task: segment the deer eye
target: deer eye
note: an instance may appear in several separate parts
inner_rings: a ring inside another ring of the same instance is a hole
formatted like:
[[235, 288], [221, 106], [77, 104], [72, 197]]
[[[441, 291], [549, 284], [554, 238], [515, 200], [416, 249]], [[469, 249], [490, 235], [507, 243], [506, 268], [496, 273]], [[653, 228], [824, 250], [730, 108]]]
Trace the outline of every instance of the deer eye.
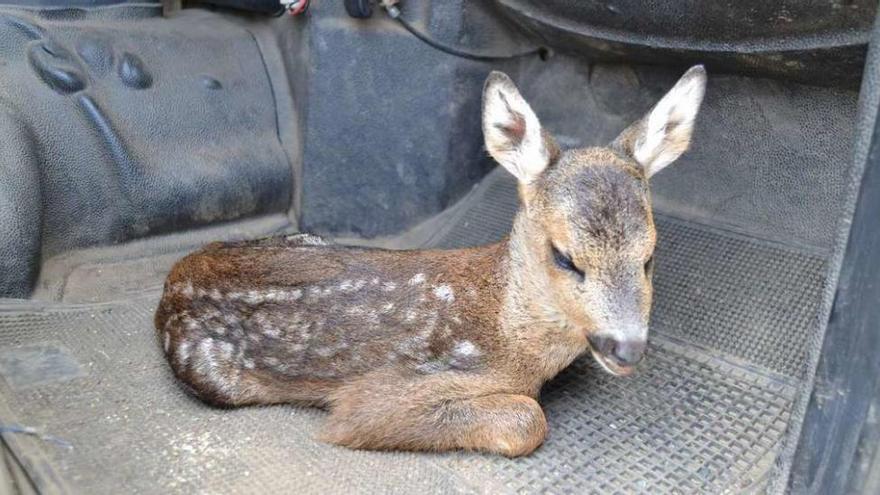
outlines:
[[563, 253], [551, 243], [551, 248], [555, 264], [561, 269], [575, 273], [582, 279], [584, 276], [584, 272], [577, 267], [569, 256]]
[[645, 262], [644, 269], [646, 274], [651, 275], [653, 271], [654, 265], [654, 257], [653, 255]]

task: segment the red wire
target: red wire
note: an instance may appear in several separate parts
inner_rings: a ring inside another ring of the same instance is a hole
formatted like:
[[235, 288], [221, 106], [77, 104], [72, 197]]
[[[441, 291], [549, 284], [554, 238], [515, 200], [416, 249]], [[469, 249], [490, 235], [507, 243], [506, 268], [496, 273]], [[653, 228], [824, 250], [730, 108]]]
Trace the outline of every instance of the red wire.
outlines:
[[296, 4], [294, 8], [288, 11], [292, 15], [298, 15], [304, 12], [307, 8], [310, 0], [302, 0]]

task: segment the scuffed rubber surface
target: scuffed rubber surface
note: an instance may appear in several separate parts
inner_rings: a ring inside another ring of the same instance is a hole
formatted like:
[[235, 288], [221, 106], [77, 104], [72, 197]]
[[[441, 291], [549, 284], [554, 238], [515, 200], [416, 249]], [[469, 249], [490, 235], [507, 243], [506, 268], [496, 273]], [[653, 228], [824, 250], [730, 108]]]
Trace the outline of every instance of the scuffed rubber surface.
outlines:
[[647, 367], [633, 379], [616, 379], [605, 374], [588, 359], [581, 359], [549, 385], [542, 397], [552, 433], [543, 447], [531, 457], [514, 460], [472, 453], [427, 454], [357, 452], [318, 443], [313, 438], [324, 412], [287, 406], [227, 410], [211, 408], [186, 395], [170, 374], [151, 328], [155, 295], [116, 304], [65, 307], [43, 312], [8, 312], [0, 314], [0, 348], [28, 348], [36, 343], [49, 344], [77, 361], [81, 372], [46, 384], [2, 391], [17, 420], [72, 444], [71, 450], [48, 442], [45, 447], [58, 472], [82, 493], [114, 493], [121, 485], [131, 492], [161, 493], [344, 492], [374, 493], [525, 492], [613, 492], [715, 491], [752, 483], [756, 467], [776, 443], [785, 428], [792, 389], [784, 384], [740, 370], [673, 344], [659, 343], [652, 346]]
[[[70, 449], [47, 441], [40, 446], [56, 471], [80, 493], [117, 493], [120, 487], [139, 493], [247, 493], [262, 492], [319, 493], [704, 493], [739, 492], [764, 482], [786, 427], [798, 382], [793, 378], [803, 354], [802, 334], [811, 331], [823, 262], [783, 247], [661, 216], [654, 331], [646, 365], [632, 378], [609, 377], [585, 356], [546, 386], [541, 398], [550, 426], [549, 440], [532, 456], [513, 460], [473, 453], [428, 454], [357, 452], [318, 443], [313, 438], [325, 412], [288, 406], [223, 410], [209, 407], [186, 395], [170, 374], [152, 330], [152, 314], [159, 295], [155, 290], [115, 302], [83, 305], [53, 304], [33, 309], [19, 303], [0, 312], [0, 347], [6, 351], [1, 362], [10, 362], [9, 352], [44, 350], [49, 366], [54, 355], [65, 365], [54, 370], [53, 381], [29, 384], [3, 376], [1, 400], [14, 416], [2, 420], [34, 427], [69, 443]], [[433, 245], [456, 245], [489, 241], [504, 235], [516, 204], [513, 182], [495, 172], [475, 190], [429, 243]]]

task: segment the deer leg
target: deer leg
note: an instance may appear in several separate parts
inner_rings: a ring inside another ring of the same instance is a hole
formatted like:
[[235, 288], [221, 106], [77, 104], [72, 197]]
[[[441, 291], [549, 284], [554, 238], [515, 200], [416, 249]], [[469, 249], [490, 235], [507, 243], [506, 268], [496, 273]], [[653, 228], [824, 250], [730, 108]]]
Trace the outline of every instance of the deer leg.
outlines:
[[542, 409], [533, 398], [521, 394], [487, 391], [485, 386], [470, 386], [466, 383], [447, 383], [431, 379], [405, 385], [386, 382], [365, 387], [346, 386], [334, 393], [331, 399], [331, 413], [320, 436], [323, 441], [352, 448], [386, 450], [417, 450], [440, 451], [462, 449], [483, 451], [513, 457], [528, 454], [542, 444], [547, 432], [547, 424]]

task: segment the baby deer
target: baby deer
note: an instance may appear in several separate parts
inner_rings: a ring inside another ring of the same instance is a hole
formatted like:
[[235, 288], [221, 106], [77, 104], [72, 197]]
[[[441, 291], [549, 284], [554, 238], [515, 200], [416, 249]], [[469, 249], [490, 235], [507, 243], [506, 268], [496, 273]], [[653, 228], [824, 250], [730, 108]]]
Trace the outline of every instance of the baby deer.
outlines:
[[328, 407], [330, 412], [321, 434], [322, 440], [354, 448], [428, 450], [472, 449], [514, 456], [530, 453], [543, 442], [548, 428], [537, 398], [542, 384], [588, 350], [609, 373], [625, 376], [644, 357], [652, 295], [652, 255], [656, 239], [647, 180], [681, 155], [688, 147], [707, 79], [703, 67], [692, 67], [643, 119], [630, 126], [609, 146], [561, 151], [506, 74], [492, 72], [483, 89], [483, 129], [487, 151], [518, 180], [521, 203], [510, 237], [496, 244], [465, 249], [397, 251], [336, 246], [308, 234], [234, 243], [214, 243], [178, 262], [168, 277], [155, 320], [158, 336], [175, 374], [201, 399], [217, 405], [296, 403]]

